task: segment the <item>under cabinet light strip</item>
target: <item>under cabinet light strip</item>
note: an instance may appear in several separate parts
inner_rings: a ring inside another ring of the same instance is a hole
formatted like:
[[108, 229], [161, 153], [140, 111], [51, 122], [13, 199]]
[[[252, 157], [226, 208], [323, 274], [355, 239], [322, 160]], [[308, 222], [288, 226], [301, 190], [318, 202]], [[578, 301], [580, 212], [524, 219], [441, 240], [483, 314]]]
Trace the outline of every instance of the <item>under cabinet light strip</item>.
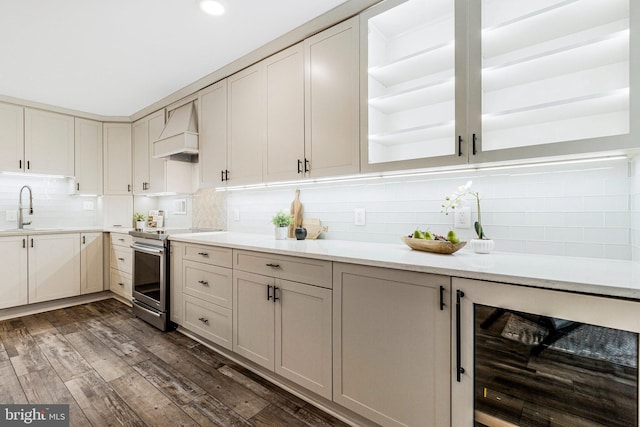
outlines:
[[453, 169], [409, 172], [403, 173], [387, 173], [364, 175], [358, 175], [330, 178], [324, 178], [289, 181], [256, 184], [240, 186], [218, 187], [214, 189], [219, 192], [228, 191], [236, 191], [251, 190], [280, 187], [296, 186], [318, 184], [325, 184], [349, 182], [368, 181], [382, 179], [394, 179], [412, 177], [428, 176], [461, 173], [505, 170], [538, 167], [577, 164], [614, 161], [623, 160], [628, 160], [630, 156], [624, 155], [613, 155], [608, 156], [578, 159], [525, 163], [508, 165], [467, 167], [462, 167]]

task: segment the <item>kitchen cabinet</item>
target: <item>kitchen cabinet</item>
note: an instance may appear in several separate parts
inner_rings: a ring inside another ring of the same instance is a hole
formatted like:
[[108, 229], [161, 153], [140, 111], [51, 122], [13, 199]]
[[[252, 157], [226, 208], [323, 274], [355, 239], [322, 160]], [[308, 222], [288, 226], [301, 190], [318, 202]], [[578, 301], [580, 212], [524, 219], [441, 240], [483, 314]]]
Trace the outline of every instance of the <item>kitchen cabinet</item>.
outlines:
[[71, 177], [75, 175], [74, 170], [74, 117], [47, 111], [25, 108], [24, 123], [24, 154], [23, 171], [29, 173], [59, 175]]
[[[331, 282], [324, 279], [324, 272], [331, 271], [331, 263], [326, 261], [285, 257], [234, 250], [233, 291], [233, 348], [234, 352], [319, 395], [330, 400], [332, 394], [331, 335]], [[309, 281], [323, 284], [318, 286], [282, 279], [304, 270], [306, 266], [312, 266], [307, 271]], [[270, 276], [255, 273], [257, 264], [270, 270]]]
[[304, 99], [304, 81], [305, 77], [304, 60], [304, 48], [303, 43], [299, 43], [264, 60], [265, 79], [266, 83], [266, 134], [263, 152], [263, 178], [264, 182], [289, 180], [302, 178], [309, 167], [309, 160], [305, 156]]
[[[640, 328], [637, 318], [639, 305], [637, 301], [461, 278], [453, 278], [451, 321], [454, 340], [450, 363], [452, 374], [452, 427], [475, 425], [550, 425], [557, 421], [565, 425], [637, 425], [640, 404], [638, 390], [638, 339]], [[611, 405], [611, 396], [615, 396], [616, 405]], [[554, 336], [554, 340], [542, 341]]]
[[359, 18], [357, 16], [304, 40], [305, 60], [305, 157], [309, 159], [308, 172], [309, 177], [331, 176], [358, 173], [360, 169], [359, 148], [359, 113], [360, 109], [359, 92]]
[[29, 304], [80, 295], [81, 290], [80, 281], [80, 241], [78, 233], [68, 233], [70, 234], [28, 235], [28, 276]]
[[333, 401], [383, 426], [417, 425], [446, 426], [450, 421], [450, 378], [449, 374], [450, 352], [450, 277], [334, 262], [333, 299]]
[[199, 183], [200, 187], [224, 186], [228, 175], [227, 158], [227, 78], [199, 92]]
[[132, 132], [131, 124], [127, 123], [104, 123], [103, 128], [103, 139], [104, 181], [104, 195], [132, 195], [132, 148], [131, 144]]
[[[466, 79], [464, 54], [466, 47], [462, 25], [457, 25], [461, 8], [456, 13], [454, 0], [429, 1], [425, 0], [395, 0], [378, 4], [361, 14], [361, 73], [362, 101], [361, 121], [362, 129], [362, 172], [406, 169], [446, 164], [467, 163], [462, 136], [466, 135], [465, 84]], [[459, 146], [457, 135], [461, 135]]]
[[101, 122], [79, 118], [75, 118], [75, 190], [76, 194], [91, 195], [101, 195], [103, 192], [103, 126]]
[[110, 236], [111, 243], [110, 248], [110, 284], [109, 288], [112, 292], [130, 302], [132, 299], [133, 250], [131, 247], [132, 241], [130, 234], [115, 233], [111, 233]]
[[225, 349], [232, 349], [232, 250], [227, 248], [187, 244], [182, 247], [182, 279], [183, 301], [182, 311], [183, 315], [183, 326]]
[[81, 233], [80, 236], [80, 294], [85, 294], [103, 291], [104, 287], [103, 248], [103, 232], [96, 232], [94, 233]]
[[470, 130], [477, 138], [473, 161], [509, 160], [544, 156], [606, 151], [637, 146], [637, 138], [630, 119], [638, 114], [638, 103], [632, 104], [631, 87], [637, 87], [640, 52], [629, 47], [640, 40], [635, 27], [640, 23], [640, 14], [635, 3], [628, 0], [614, 0], [606, 3], [589, 1], [566, 2], [559, 0], [541, 3], [515, 5], [507, 0], [491, 1], [469, 2], [469, 44]]
[[228, 90], [228, 175], [225, 180], [231, 185], [253, 184], [261, 182], [263, 177], [262, 164], [266, 125], [266, 107], [264, 91], [264, 64], [259, 62], [227, 78]]
[[493, 1], [444, 0], [435, 2], [423, 0], [397, 0], [377, 5], [361, 13], [362, 172], [408, 169], [446, 165], [487, 162], [600, 152], [633, 147], [634, 124], [630, 122], [635, 106], [630, 100], [630, 89], [640, 54], [628, 48], [638, 36], [633, 30], [640, 17], [628, 0], [616, 0], [605, 5], [587, 1], [565, 2], [560, 0], [517, 5], [507, 0]]
[[10, 104], [0, 103], [0, 152], [3, 156], [0, 156], [0, 171], [13, 172], [22, 172], [24, 160], [24, 108], [20, 106]]
[[0, 282], [0, 291], [2, 295], [2, 299], [0, 299], [0, 309], [28, 304], [28, 273], [27, 236], [9, 236], [7, 237], [0, 237], [0, 251], [3, 255], [0, 259], [0, 269], [4, 279]]
[[170, 274], [170, 286], [169, 290], [170, 294], [169, 305], [170, 320], [178, 325], [183, 325], [183, 267], [182, 269], [183, 262], [184, 244], [177, 242], [172, 242], [169, 246], [170, 259], [170, 266], [169, 270]]
[[160, 188], [164, 188], [164, 159], [155, 159], [151, 157], [153, 141], [157, 140], [161, 133], [165, 123], [165, 115], [164, 110], [160, 110], [148, 116], [133, 123], [132, 127], [133, 141], [133, 189], [134, 195], [139, 195], [160, 192]]

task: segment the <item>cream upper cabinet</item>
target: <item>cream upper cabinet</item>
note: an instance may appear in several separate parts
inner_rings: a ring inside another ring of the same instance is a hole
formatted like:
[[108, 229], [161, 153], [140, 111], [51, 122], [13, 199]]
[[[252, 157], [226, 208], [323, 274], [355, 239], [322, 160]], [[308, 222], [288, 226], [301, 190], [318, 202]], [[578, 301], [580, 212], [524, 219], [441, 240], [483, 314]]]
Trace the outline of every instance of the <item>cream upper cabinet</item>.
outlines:
[[633, 102], [630, 90], [639, 75], [633, 67], [640, 62], [640, 51], [629, 49], [636, 42], [640, 43], [640, 33], [633, 28], [640, 22], [640, 14], [628, 0], [613, 0], [609, 2], [552, 0], [526, 3], [498, 0], [467, 1], [463, 0], [390, 0], [381, 3], [361, 13], [362, 171], [383, 171], [468, 163], [476, 163], [602, 152], [633, 148], [638, 125], [631, 120], [640, 104]]
[[203, 90], [199, 94], [199, 181], [200, 187], [211, 187], [224, 185], [228, 174], [227, 161], [227, 78]]
[[470, 87], [472, 94], [470, 129], [476, 137], [474, 161], [508, 160], [534, 157], [604, 151], [637, 146], [637, 120], [632, 122], [631, 117], [637, 116], [640, 104], [632, 102], [630, 90], [639, 80], [640, 51], [629, 47], [640, 42], [639, 24], [640, 14], [631, 0], [614, 0], [602, 2], [588, 0], [572, 1], [553, 0], [542, 2], [512, 2], [508, 0], [483, 0], [470, 3], [470, 34], [481, 34], [481, 38], [470, 39]]
[[71, 234], [33, 235], [28, 236], [28, 242], [29, 271], [28, 275], [29, 303], [33, 303], [80, 295], [80, 240], [77, 233]]
[[75, 158], [76, 194], [84, 194], [101, 195], [103, 191], [103, 124], [97, 121], [75, 118]]
[[9, 236], [7, 237], [0, 237], [0, 251], [3, 255], [0, 258], [0, 270], [4, 276], [0, 282], [0, 293], [2, 297], [0, 300], [0, 309], [5, 308], [28, 304], [28, 261], [27, 236]]
[[81, 247], [80, 256], [80, 294], [85, 294], [89, 293], [100, 292], [104, 289], [103, 236], [102, 232], [84, 233], [80, 234], [80, 243]]
[[50, 174], [68, 176], [74, 176], [74, 117], [46, 111], [25, 108], [24, 127], [24, 144], [25, 160], [24, 171], [28, 173]]
[[450, 327], [450, 277], [334, 262], [333, 319], [333, 401], [384, 426], [450, 426], [450, 356], [451, 352]]
[[360, 171], [359, 146], [359, 110], [359, 18], [355, 17], [304, 40], [305, 59], [305, 155], [309, 162], [307, 166], [308, 176], [317, 177], [356, 173]]
[[264, 64], [260, 62], [229, 77], [228, 82], [228, 118], [229, 122], [228, 133], [228, 175], [227, 180], [229, 185], [236, 185], [249, 184], [261, 182], [263, 177], [262, 165], [263, 151], [262, 153], [266, 130], [266, 105], [264, 93]]
[[304, 144], [304, 44], [300, 43], [264, 60], [264, 66], [266, 78], [266, 107], [267, 119], [265, 144], [263, 151], [263, 180], [267, 182], [302, 178], [309, 163], [305, 157]]
[[457, 32], [462, 28], [456, 26], [455, 0], [392, 0], [378, 4], [361, 14], [361, 94], [362, 100], [361, 123], [362, 172], [417, 168], [444, 164], [467, 163], [466, 146], [465, 64], [464, 56], [466, 47], [463, 39], [457, 40]]
[[164, 159], [153, 159], [151, 156], [152, 144], [159, 136], [162, 131], [164, 124], [164, 110], [160, 110], [148, 116], [133, 123], [133, 189], [134, 195], [153, 193], [163, 191], [159, 189], [163, 186], [164, 176], [163, 178]]
[[130, 195], [132, 191], [132, 153], [131, 148], [132, 128], [130, 123], [104, 123], [103, 128], [103, 150], [104, 172], [104, 194], [109, 195]]
[[23, 171], [24, 163], [24, 107], [9, 104], [0, 103], [0, 152], [3, 156], [0, 156], [0, 171], [13, 172], [19, 172]]

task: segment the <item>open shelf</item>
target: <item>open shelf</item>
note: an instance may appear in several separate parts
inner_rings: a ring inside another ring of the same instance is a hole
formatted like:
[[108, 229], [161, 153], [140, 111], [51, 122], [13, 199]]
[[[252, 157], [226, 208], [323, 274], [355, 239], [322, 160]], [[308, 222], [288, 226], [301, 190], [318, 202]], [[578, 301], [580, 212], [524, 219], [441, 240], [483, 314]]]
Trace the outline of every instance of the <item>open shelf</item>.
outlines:
[[443, 80], [401, 90], [397, 92], [388, 93], [385, 95], [369, 99], [369, 106], [375, 108], [379, 111], [386, 114], [394, 114], [404, 110], [417, 108], [422, 106], [434, 104], [453, 99], [455, 98], [454, 80], [452, 78]]
[[396, 145], [409, 143], [413, 143], [420, 140], [427, 140], [433, 138], [453, 137], [455, 133], [455, 121], [449, 121], [401, 129], [369, 135], [369, 141], [385, 145]]

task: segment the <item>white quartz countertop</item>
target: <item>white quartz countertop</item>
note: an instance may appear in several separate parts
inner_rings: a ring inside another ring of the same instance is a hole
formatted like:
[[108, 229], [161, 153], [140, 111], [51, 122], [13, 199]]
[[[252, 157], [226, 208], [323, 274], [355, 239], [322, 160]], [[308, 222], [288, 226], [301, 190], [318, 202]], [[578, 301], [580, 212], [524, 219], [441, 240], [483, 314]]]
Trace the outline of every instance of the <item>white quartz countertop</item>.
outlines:
[[19, 236], [28, 235], [51, 234], [82, 233], [97, 232], [103, 232], [106, 230], [102, 227], [52, 227], [32, 228], [26, 227], [23, 229], [0, 229], [0, 237], [5, 236]]
[[336, 240], [277, 240], [271, 235], [267, 235], [227, 232], [207, 232], [187, 234], [173, 234], [168, 238], [174, 241], [210, 245], [342, 262], [446, 275], [456, 277], [485, 280], [511, 284], [640, 300], [640, 264], [636, 262], [593, 258], [553, 256], [496, 252], [489, 254], [476, 254], [465, 248], [451, 255], [434, 254], [412, 250], [403, 244], [368, 243]]

